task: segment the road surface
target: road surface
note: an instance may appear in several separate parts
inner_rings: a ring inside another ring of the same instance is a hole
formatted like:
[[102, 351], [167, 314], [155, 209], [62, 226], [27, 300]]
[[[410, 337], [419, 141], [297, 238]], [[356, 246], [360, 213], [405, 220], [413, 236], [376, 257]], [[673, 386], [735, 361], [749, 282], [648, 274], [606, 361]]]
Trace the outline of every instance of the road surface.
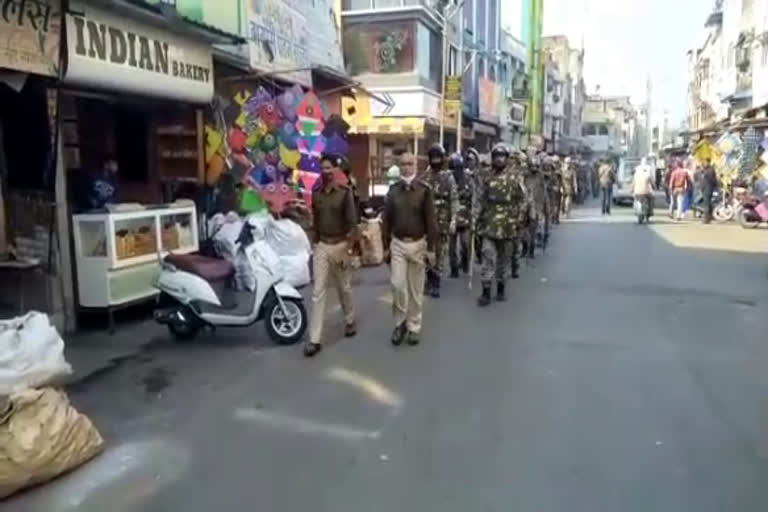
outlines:
[[109, 444], [103, 456], [75, 473], [0, 506], [8, 511], [221, 512], [248, 510], [285, 511], [450, 512], [454, 511], [589, 512], [758, 511], [768, 507], [768, 399], [767, 343], [768, 337], [768, 232], [746, 232], [738, 228], [667, 223], [661, 218], [652, 226], [636, 226], [628, 210], [616, 208], [613, 217], [601, 217], [595, 207], [587, 207], [556, 230], [550, 252], [536, 261], [512, 287], [509, 302], [479, 310], [464, 280], [446, 283], [442, 300], [428, 302], [422, 346], [394, 348], [388, 342], [391, 329], [386, 268], [365, 270], [357, 290], [361, 313], [358, 338], [341, 340], [341, 315], [332, 313], [328, 331], [334, 339], [316, 360], [304, 360], [298, 347], [271, 347], [260, 325], [249, 331], [222, 332], [187, 346], [157, 339], [144, 354], [69, 390], [75, 404], [94, 419]]

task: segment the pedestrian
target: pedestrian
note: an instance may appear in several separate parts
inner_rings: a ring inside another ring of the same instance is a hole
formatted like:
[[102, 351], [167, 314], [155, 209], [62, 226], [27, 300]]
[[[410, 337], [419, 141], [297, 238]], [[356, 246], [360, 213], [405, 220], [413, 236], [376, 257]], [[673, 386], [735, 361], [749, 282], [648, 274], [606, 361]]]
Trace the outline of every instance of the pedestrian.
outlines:
[[642, 158], [641, 163], [635, 170], [633, 177], [633, 197], [637, 202], [647, 201], [648, 207], [648, 218], [653, 216], [654, 197], [653, 196], [654, 188], [653, 184], [654, 180], [653, 172], [651, 168], [647, 163], [647, 158]]
[[415, 157], [410, 153], [404, 153], [401, 158], [401, 180], [391, 187], [387, 195], [382, 227], [385, 258], [391, 265], [391, 278], [393, 309], [395, 328], [390, 339], [393, 345], [398, 346], [407, 338], [408, 343], [412, 345], [418, 344], [421, 330], [423, 305], [423, 292], [425, 277], [425, 265], [434, 263], [438, 231], [434, 200], [431, 188], [421, 180], [416, 178]]
[[669, 180], [669, 189], [670, 193], [669, 206], [669, 217], [677, 220], [681, 220], [683, 215], [683, 205], [686, 192], [689, 186], [689, 177], [687, 172], [679, 161], [674, 162], [674, 169], [670, 175]]
[[304, 347], [304, 356], [313, 358], [322, 348], [321, 342], [328, 285], [331, 280], [337, 291], [344, 315], [345, 324], [344, 333], [346, 337], [356, 336], [356, 314], [351, 285], [351, 260], [352, 250], [357, 233], [357, 216], [352, 189], [346, 185], [339, 184], [335, 178], [335, 173], [341, 171], [342, 162], [340, 157], [332, 155], [325, 155], [321, 158], [322, 186], [312, 193], [313, 228], [315, 245], [313, 257], [314, 286], [312, 296], [312, 313], [309, 343]]
[[590, 167], [592, 191], [593, 199], [597, 199], [600, 194], [599, 166], [599, 162], [594, 162]]
[[610, 215], [611, 209], [613, 186], [616, 180], [616, 174], [610, 159], [606, 157], [599, 166], [598, 175], [602, 198], [602, 215]]
[[578, 186], [576, 172], [572, 163], [571, 157], [566, 157], [563, 164], [561, 174], [562, 185], [561, 189], [562, 205], [562, 213], [568, 218], [570, 217], [572, 205], [574, 197], [578, 192]]
[[555, 155], [551, 161], [551, 176], [550, 187], [551, 223], [556, 225], [560, 223], [560, 214], [562, 206], [562, 176], [561, 165], [559, 156]]
[[702, 196], [704, 213], [703, 218], [703, 222], [707, 224], [711, 223], [713, 216], [713, 205], [712, 198], [719, 185], [718, 177], [714, 167], [711, 163], [710, 159], [705, 159], [703, 168], [700, 174], [700, 187]]
[[482, 238], [482, 258], [481, 273], [482, 293], [478, 300], [478, 305], [482, 307], [489, 305], [491, 301], [491, 288], [495, 279], [497, 289], [496, 300], [506, 301], [507, 270], [510, 258], [513, 262], [513, 277], [517, 277], [516, 247], [521, 225], [530, 213], [530, 205], [523, 186], [509, 168], [510, 150], [503, 144], [496, 144], [491, 153], [492, 169], [481, 183], [477, 201], [473, 204], [473, 220]]
[[471, 217], [472, 203], [474, 192], [474, 184], [470, 176], [465, 170], [463, 159], [459, 153], [454, 153], [449, 159], [449, 169], [452, 173], [457, 187], [459, 205], [456, 217], [456, 231], [451, 235], [449, 253], [451, 272], [451, 278], [458, 278], [460, 269], [465, 273], [469, 273], [470, 253], [470, 242], [472, 235]]
[[528, 226], [528, 235], [527, 252], [526, 256], [530, 259], [535, 259], [535, 246], [544, 247], [544, 237], [548, 230], [549, 222], [548, 218], [549, 214], [549, 196], [546, 185], [544, 175], [542, 171], [543, 161], [537, 157], [537, 159], [531, 162], [524, 177], [524, 186], [530, 202], [532, 206], [531, 216]]
[[428, 151], [429, 165], [421, 179], [432, 189], [438, 226], [438, 236], [436, 248], [436, 259], [427, 269], [425, 293], [434, 298], [440, 298], [441, 281], [449, 254], [450, 241], [457, 228], [457, 216], [459, 208], [459, 202], [457, 188], [452, 172], [446, 168], [446, 157], [444, 149], [440, 144], [434, 144]]

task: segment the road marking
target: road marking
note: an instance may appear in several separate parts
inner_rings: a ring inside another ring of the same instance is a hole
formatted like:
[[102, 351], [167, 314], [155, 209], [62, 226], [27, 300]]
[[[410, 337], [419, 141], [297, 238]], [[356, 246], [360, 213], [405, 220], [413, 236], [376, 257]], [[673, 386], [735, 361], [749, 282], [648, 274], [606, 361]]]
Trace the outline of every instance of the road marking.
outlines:
[[315, 436], [321, 436], [348, 442], [356, 442], [379, 439], [380, 435], [379, 431], [362, 430], [344, 425], [319, 422], [309, 419], [276, 412], [272, 412], [253, 408], [237, 408], [234, 414], [235, 419], [259, 424], [282, 431], [287, 431], [302, 435]]
[[367, 376], [355, 371], [340, 367], [335, 367], [328, 370], [325, 377], [330, 380], [346, 384], [352, 386], [376, 401], [383, 404], [397, 409], [401, 407], [402, 403], [402, 398], [396, 393], [389, 389], [379, 382], [371, 377]]

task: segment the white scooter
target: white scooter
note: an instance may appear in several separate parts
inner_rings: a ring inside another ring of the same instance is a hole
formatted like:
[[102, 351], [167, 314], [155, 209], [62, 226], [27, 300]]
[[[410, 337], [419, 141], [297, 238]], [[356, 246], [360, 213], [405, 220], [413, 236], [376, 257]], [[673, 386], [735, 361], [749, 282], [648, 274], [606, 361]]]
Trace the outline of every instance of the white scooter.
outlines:
[[171, 307], [155, 310], [154, 317], [156, 321], [167, 326], [176, 339], [192, 340], [204, 326], [247, 327], [262, 319], [266, 321], [266, 331], [274, 341], [281, 344], [294, 344], [303, 337], [308, 323], [307, 314], [302, 295], [292, 286], [284, 282], [278, 258], [266, 242], [254, 240], [253, 233], [254, 226], [246, 221], [238, 240], [238, 251], [244, 251], [255, 278], [255, 291], [238, 291], [232, 286], [234, 268], [230, 261], [198, 255], [168, 255], [161, 263], [161, 269], [154, 285], [175, 304]]

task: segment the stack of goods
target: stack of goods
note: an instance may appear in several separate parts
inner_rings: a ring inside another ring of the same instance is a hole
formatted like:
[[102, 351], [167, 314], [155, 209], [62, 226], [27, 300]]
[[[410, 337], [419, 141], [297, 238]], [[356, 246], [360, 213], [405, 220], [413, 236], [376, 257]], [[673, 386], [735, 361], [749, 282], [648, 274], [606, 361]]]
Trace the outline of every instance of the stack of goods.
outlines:
[[117, 259], [126, 259], [155, 253], [157, 251], [155, 235], [149, 226], [143, 226], [137, 229], [131, 230], [124, 229], [116, 232], [116, 243]]
[[46, 315], [32, 312], [24, 316], [0, 322], [0, 499], [8, 496], [22, 489], [49, 481], [85, 463], [100, 453], [103, 447], [103, 439], [87, 417], [77, 412], [70, 404], [65, 393], [49, 386], [72, 372], [63, 355], [64, 343]]

